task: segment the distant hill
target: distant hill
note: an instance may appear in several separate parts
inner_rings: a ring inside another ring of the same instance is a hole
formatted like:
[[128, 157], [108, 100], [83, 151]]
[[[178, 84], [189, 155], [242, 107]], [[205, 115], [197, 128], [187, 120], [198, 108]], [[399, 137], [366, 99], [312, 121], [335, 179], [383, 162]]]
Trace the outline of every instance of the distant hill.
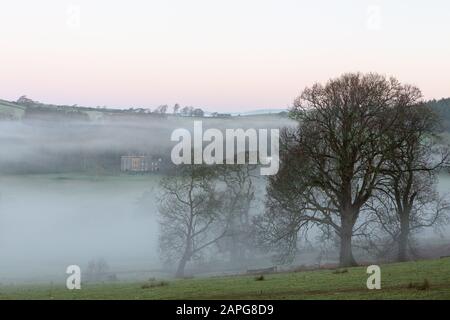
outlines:
[[287, 113], [288, 111], [288, 109], [258, 109], [260, 110], [255, 110], [243, 112], [232, 112], [231, 115], [234, 116], [248, 116], [257, 115], [274, 114]]
[[140, 108], [118, 109], [103, 107], [87, 107], [75, 105], [61, 105], [47, 104], [32, 100], [23, 96], [15, 102], [0, 99], [0, 119], [17, 120], [53, 120], [57, 121], [62, 119], [82, 121], [99, 120], [115, 120], [124, 117], [129, 118], [161, 117], [161, 114], [151, 113], [147, 110]]
[[[22, 95], [16, 102], [3, 100], [0, 99], [0, 119], [18, 120], [23, 119], [27, 120], [29, 119], [48, 120], [65, 118], [85, 121], [94, 120], [117, 120], [125, 118], [129, 119], [136, 118], [142, 119], [159, 117], [188, 117], [190, 116], [179, 114], [175, 115], [169, 112], [163, 114], [156, 112], [151, 112], [150, 109], [136, 108], [123, 109], [103, 107], [86, 107], [75, 105], [72, 106], [48, 104], [35, 101]], [[263, 109], [254, 111], [240, 112], [221, 113], [213, 112], [204, 112], [204, 116], [209, 118], [214, 117], [222, 118], [231, 117], [257, 117], [273, 115], [287, 116], [287, 109]]]
[[[66, 118], [86, 121], [93, 120], [113, 120], [126, 118], [129, 119], [142, 119], [160, 117], [177, 117], [182, 115], [173, 115], [172, 113], [162, 114], [152, 112], [148, 109], [139, 108], [119, 109], [104, 107], [90, 107], [46, 104], [29, 99], [24, 96], [20, 98], [17, 102], [9, 101], [0, 99], [0, 119], [14, 120], [29, 119], [48, 119], [46, 120]], [[260, 109], [250, 111], [225, 113], [207, 112], [203, 113], [205, 117], [255, 117], [276, 116], [287, 117], [288, 109]], [[443, 129], [450, 132], [450, 98], [436, 100], [430, 100], [426, 104], [442, 117], [443, 121]]]

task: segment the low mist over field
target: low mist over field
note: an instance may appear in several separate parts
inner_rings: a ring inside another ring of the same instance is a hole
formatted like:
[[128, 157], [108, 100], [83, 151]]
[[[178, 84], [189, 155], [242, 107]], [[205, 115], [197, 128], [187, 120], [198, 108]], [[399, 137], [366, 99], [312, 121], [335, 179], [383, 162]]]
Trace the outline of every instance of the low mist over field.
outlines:
[[[65, 176], [49, 174], [40, 175], [2, 176], [0, 191], [1, 195], [0, 212], [0, 275], [3, 281], [14, 280], [42, 281], [61, 278], [65, 275], [65, 269], [68, 265], [75, 264], [85, 268], [92, 259], [105, 259], [114, 271], [129, 270], [146, 270], [159, 268], [159, 261], [157, 245], [158, 231], [155, 205], [145, 205], [139, 201], [143, 195], [154, 194], [157, 177], [150, 179], [119, 177], [93, 177], [74, 174]], [[154, 200], [149, 197], [146, 203]]]
[[[113, 121], [90, 121], [83, 122], [62, 120], [0, 121], [0, 142], [2, 146], [0, 150], [0, 173], [32, 173], [83, 172], [87, 170], [91, 172], [116, 171], [120, 170], [120, 156], [128, 154], [149, 154], [165, 158], [165, 162], [170, 161], [170, 152], [175, 143], [170, 140], [172, 131], [178, 128], [183, 128], [192, 131], [195, 119], [178, 117], [174, 118], [129, 118], [125, 116], [121, 119]], [[202, 120], [204, 129], [211, 128], [216, 128], [220, 130], [240, 128], [277, 128], [295, 125], [295, 122], [284, 117], [267, 115], [265, 116], [237, 117], [222, 119], [205, 118], [196, 120]]]

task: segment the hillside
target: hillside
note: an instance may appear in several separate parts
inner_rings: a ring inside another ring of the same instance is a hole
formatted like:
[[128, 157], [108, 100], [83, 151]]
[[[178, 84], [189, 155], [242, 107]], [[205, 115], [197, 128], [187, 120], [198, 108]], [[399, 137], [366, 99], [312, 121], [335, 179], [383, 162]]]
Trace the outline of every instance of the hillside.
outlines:
[[25, 111], [26, 107], [21, 105], [3, 100], [0, 99], [0, 119], [9, 119], [14, 120], [21, 119]]
[[[126, 118], [143, 119], [150, 118], [173, 117], [170, 109], [164, 113], [160, 113], [157, 109], [153, 110], [141, 108], [132, 108], [124, 109], [104, 107], [87, 107], [75, 105], [72, 106], [48, 104], [34, 101], [23, 96], [17, 102], [13, 102], [0, 99], [0, 119], [12, 119], [16, 120], [25, 118], [50, 119], [54, 118], [57, 119], [62, 117], [73, 118], [77, 120], [113, 120]], [[241, 117], [250, 118], [254, 117], [275, 116], [287, 117], [287, 113], [285, 109], [265, 109], [246, 112], [223, 114], [215, 112], [202, 112], [206, 118]], [[181, 117], [192, 117], [180, 114], [175, 115]]]

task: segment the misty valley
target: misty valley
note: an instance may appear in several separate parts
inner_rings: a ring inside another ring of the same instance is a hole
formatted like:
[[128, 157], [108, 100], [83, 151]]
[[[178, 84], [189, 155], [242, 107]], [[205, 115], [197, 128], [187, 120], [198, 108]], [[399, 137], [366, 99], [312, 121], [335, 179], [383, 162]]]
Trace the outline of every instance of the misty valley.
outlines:
[[[404, 95], [416, 101], [415, 91], [377, 75], [347, 74], [329, 84], [339, 86], [350, 80], [358, 83], [353, 90], [362, 90], [367, 83], [381, 83], [399, 90], [396, 96], [386, 98], [390, 103], [369, 105], [373, 113], [359, 113], [360, 104], [349, 112], [347, 106], [331, 103], [319, 112], [305, 111], [303, 106], [314, 103], [318, 94], [328, 94], [319, 87], [305, 90], [289, 111], [235, 115], [204, 112], [200, 109], [161, 106], [153, 111], [140, 109], [114, 109], [48, 105], [23, 97], [15, 102], [0, 99], [0, 286], [51, 284], [50, 288], [64, 286], [67, 266], [80, 266], [81, 286], [98, 284], [113, 285], [140, 283], [143, 294], [172, 297], [183, 294], [183, 289], [173, 289], [175, 279], [214, 279], [218, 277], [242, 276], [264, 283], [268, 276], [281, 277], [312, 270], [334, 270], [332, 274], [347, 274], [350, 267], [406, 261], [434, 260], [450, 256], [447, 193], [450, 189], [450, 180], [446, 153], [450, 137], [445, 106], [449, 100], [403, 105]], [[270, 155], [278, 162], [269, 164], [277, 169], [265, 176], [263, 169]], [[428, 127], [434, 124], [434, 114], [438, 115], [440, 126], [431, 134]], [[268, 145], [260, 152], [261, 141], [270, 138], [262, 133], [272, 132]], [[352, 94], [342, 85], [343, 94]], [[321, 123], [334, 123], [322, 129]], [[366, 279], [365, 272], [356, 279]]]
[[[110, 119], [108, 112], [96, 112], [92, 119], [88, 121], [68, 115], [64, 107], [57, 113], [56, 107], [28, 106], [28, 115], [22, 113], [25, 106], [4, 101], [0, 109], [6, 119], [0, 121], [0, 238], [0, 283], [45, 283], [51, 281], [64, 283], [66, 266], [75, 264], [81, 266], [84, 282], [134, 280], [174, 277], [173, 265], [163, 263], [159, 246], [160, 230], [158, 223], [158, 196], [160, 192], [160, 180], [172, 171], [171, 148], [177, 143], [170, 140], [171, 134], [177, 127], [192, 128], [193, 119], [202, 120], [206, 128], [273, 128], [293, 123], [283, 115], [269, 115], [242, 117], [237, 121], [227, 117], [194, 118], [178, 116], [142, 115], [138, 112], [125, 112]], [[187, 274], [206, 275], [239, 272], [260, 265], [271, 264], [270, 258], [254, 262], [246, 261], [245, 265], [227, 264], [228, 258], [221, 258], [215, 253], [208, 254], [203, 259], [194, 261], [187, 266]], [[254, 181], [260, 185], [258, 197], [262, 197], [263, 181]]]
[[[92, 316], [91, 307], [98, 303], [99, 317], [145, 318], [182, 319], [248, 318], [283, 319], [306, 316], [304, 311], [329, 319], [366, 316], [367, 311], [381, 318], [390, 312], [376, 300], [409, 300], [385, 303], [404, 316], [433, 317], [440, 307], [448, 313], [450, 293], [450, 1], [294, 0], [154, 0], [124, 1], [50, 0], [34, 1], [16, 0], [0, 2], [0, 301], [2, 311], [9, 303], [15, 317], [28, 310], [34, 318], [42, 305], [44, 317]], [[30, 307], [17, 307], [17, 300], [43, 300]]]

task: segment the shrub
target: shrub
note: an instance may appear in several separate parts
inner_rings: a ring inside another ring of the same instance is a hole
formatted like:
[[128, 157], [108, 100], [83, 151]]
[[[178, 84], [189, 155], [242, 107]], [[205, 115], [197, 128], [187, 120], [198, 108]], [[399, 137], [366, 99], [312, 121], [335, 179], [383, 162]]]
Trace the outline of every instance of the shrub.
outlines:
[[254, 280], [259, 281], [264, 281], [265, 279], [264, 275], [261, 275], [254, 278], [256, 279]]

